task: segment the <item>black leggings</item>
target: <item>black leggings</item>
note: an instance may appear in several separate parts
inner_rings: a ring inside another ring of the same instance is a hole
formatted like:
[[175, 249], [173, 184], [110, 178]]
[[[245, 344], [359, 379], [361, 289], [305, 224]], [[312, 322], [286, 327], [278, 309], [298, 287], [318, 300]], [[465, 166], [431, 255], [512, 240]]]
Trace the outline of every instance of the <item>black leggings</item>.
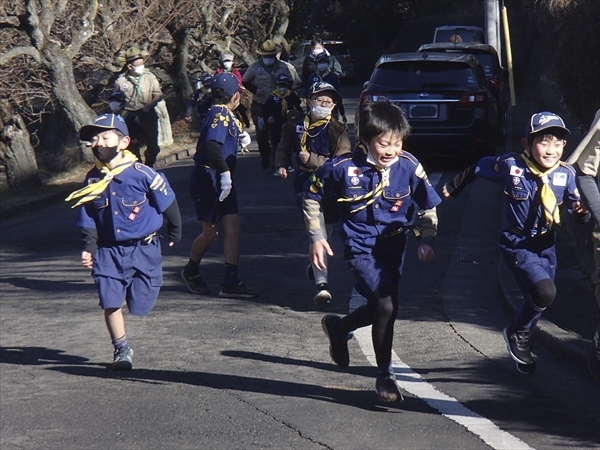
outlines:
[[382, 296], [377, 292], [368, 299], [367, 304], [358, 308], [354, 311], [341, 319], [339, 323], [339, 330], [340, 335], [344, 335], [357, 329], [365, 326], [372, 325], [372, 340], [377, 362], [377, 366], [380, 371], [387, 373], [390, 367], [394, 328], [394, 324], [398, 310], [398, 300], [396, 294], [390, 294]]

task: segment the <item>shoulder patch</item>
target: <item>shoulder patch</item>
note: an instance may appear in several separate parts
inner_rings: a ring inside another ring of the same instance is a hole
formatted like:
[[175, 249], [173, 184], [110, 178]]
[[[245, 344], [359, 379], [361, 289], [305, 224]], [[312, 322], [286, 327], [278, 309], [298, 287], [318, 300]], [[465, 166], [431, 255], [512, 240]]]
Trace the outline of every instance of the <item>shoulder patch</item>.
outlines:
[[422, 165], [420, 163], [417, 166], [416, 170], [415, 168], [415, 174], [418, 178], [425, 179], [427, 178], [427, 175]]
[[151, 168], [139, 162], [137, 162], [133, 164], [134, 169], [142, 173], [147, 176], [149, 180], [154, 180], [157, 174], [158, 173]]

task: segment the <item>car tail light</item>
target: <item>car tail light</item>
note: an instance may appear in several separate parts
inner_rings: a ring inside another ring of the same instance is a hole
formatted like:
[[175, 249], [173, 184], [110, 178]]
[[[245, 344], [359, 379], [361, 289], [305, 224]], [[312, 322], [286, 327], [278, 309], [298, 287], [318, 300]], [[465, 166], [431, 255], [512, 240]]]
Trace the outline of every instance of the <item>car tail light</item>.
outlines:
[[485, 106], [487, 103], [487, 96], [486, 91], [476, 91], [474, 92], [468, 92], [463, 94], [459, 102], [459, 106], [476, 107], [481, 106]]
[[359, 104], [361, 106], [363, 106], [369, 103], [388, 99], [388, 96], [385, 94], [366, 90], [361, 93]]

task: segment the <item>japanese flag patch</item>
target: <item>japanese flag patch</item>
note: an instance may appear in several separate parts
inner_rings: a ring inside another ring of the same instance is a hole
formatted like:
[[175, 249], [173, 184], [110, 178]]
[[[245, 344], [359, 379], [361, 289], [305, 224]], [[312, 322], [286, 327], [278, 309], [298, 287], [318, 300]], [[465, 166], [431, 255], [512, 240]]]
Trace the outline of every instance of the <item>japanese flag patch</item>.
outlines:
[[348, 177], [356, 177], [361, 176], [360, 168], [359, 170], [356, 166], [351, 166], [349, 167], [348, 168], [348, 173], [347, 171]]
[[521, 168], [516, 166], [511, 166], [510, 169], [510, 175], [513, 176], [522, 177], [524, 172], [525, 171]]

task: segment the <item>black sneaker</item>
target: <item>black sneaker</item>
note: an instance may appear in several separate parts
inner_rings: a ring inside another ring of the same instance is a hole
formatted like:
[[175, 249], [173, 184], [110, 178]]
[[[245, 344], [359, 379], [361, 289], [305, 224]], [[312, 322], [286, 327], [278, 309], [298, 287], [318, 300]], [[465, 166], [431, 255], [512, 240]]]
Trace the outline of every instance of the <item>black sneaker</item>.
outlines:
[[376, 391], [380, 401], [387, 403], [399, 401], [404, 401], [404, 399], [398, 388], [395, 375], [387, 373], [389, 374], [382, 374], [377, 376], [376, 383]]
[[340, 318], [335, 315], [325, 315], [321, 321], [323, 329], [330, 342], [330, 355], [332, 359], [339, 367], [344, 368], [349, 366], [349, 354], [347, 342], [353, 337], [352, 333], [350, 333], [343, 338], [336, 333], [334, 329], [335, 324]]
[[587, 357], [588, 367], [591, 374], [596, 378], [600, 378], [600, 325], [594, 335], [588, 353]]
[[321, 305], [324, 304], [328, 304], [332, 300], [332, 296], [329, 290], [327, 283], [321, 283], [317, 285], [317, 293], [315, 297], [314, 298], [314, 302]]
[[523, 374], [530, 375], [534, 375], [536, 372], [536, 365], [534, 360], [531, 364], [523, 364], [516, 362], [516, 365], [517, 371]]
[[308, 264], [307, 268], [306, 269], [306, 277], [309, 279], [307, 280], [313, 281], [315, 280], [314, 271], [312, 264]]
[[200, 295], [207, 294], [209, 291], [207, 285], [202, 278], [201, 275], [197, 274], [193, 276], [188, 276], [185, 272], [185, 267], [181, 273], [182, 278], [191, 293], [200, 294]]
[[238, 281], [238, 283], [234, 285], [229, 286], [223, 285], [221, 291], [219, 292], [219, 296], [225, 298], [254, 298], [258, 296], [258, 292], [247, 287], [242, 281]]
[[530, 365], [534, 363], [531, 353], [529, 339], [529, 332], [512, 331], [506, 326], [503, 331], [503, 335], [507, 345], [507, 348], [511, 356], [517, 363], [525, 365]]
[[118, 370], [116, 371], [125, 370], [132, 370], [132, 361], [133, 351], [131, 347], [123, 347], [114, 350], [114, 358], [113, 362], [111, 366], [112, 370]]

